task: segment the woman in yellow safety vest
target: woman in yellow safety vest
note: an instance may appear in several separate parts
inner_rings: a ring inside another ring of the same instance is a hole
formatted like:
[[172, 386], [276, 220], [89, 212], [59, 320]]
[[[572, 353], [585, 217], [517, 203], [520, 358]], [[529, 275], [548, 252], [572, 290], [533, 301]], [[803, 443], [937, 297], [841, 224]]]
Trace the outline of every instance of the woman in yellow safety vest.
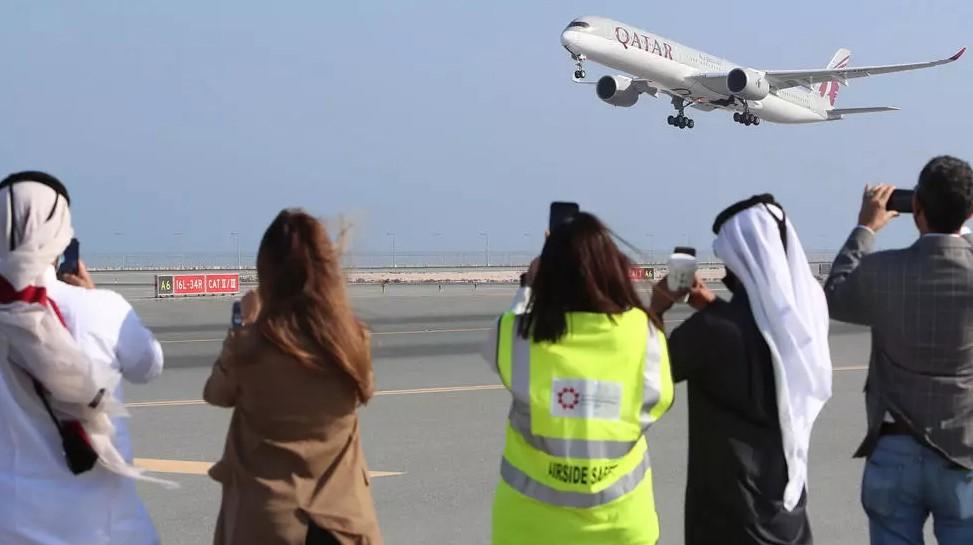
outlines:
[[649, 317], [629, 277], [631, 263], [616, 247], [607, 228], [593, 215], [581, 212], [552, 230], [518, 297], [514, 309], [501, 316], [485, 353], [513, 397], [506, 433], [506, 441], [493, 510], [493, 544], [498, 545], [540, 545], [599, 544], [654, 545], [660, 532], [654, 504], [646, 429], [671, 407], [673, 392], [666, 343], [661, 327]]

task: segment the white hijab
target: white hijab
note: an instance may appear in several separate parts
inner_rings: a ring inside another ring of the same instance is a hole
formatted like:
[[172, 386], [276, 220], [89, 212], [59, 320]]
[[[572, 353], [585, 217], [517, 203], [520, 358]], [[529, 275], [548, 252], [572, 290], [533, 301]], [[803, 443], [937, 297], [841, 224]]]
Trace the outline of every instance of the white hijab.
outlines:
[[[745, 287], [756, 323], [769, 347], [774, 367], [779, 417], [788, 472], [788, 482], [784, 492], [784, 507], [790, 511], [798, 504], [806, 486], [809, 442], [813, 423], [831, 394], [832, 365], [828, 341], [829, 315], [823, 290], [812, 274], [803, 248], [795, 230], [778, 206], [758, 204], [733, 216], [722, 225], [714, 245], [714, 251]], [[781, 241], [780, 220], [786, 225], [787, 253]]]
[[[114, 431], [110, 416], [124, 415], [125, 411], [112, 394], [121, 377], [119, 372], [106, 366], [95, 365], [80, 349], [51, 306], [24, 302], [0, 304], [0, 353], [8, 355], [8, 361], [0, 361], [0, 365], [15, 365], [28, 373], [49, 391], [51, 405], [56, 413], [66, 418], [80, 420], [102, 465], [113, 472], [130, 477], [156, 481], [143, 476], [141, 471], [128, 465], [112, 442]], [[46, 185], [36, 182], [22, 181], [0, 190], [0, 225], [4, 228], [0, 242], [0, 274], [18, 293], [29, 287], [45, 288], [44, 273], [65, 250], [73, 236], [69, 206], [65, 198]], [[16, 247], [11, 250], [11, 239]]]

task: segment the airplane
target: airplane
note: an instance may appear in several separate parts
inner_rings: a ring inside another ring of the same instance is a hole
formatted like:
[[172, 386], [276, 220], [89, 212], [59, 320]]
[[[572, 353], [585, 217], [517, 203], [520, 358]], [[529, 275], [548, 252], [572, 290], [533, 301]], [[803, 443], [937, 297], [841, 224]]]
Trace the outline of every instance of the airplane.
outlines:
[[[658, 98], [660, 94], [670, 96], [677, 115], [668, 117], [668, 125], [682, 129], [695, 127], [695, 121], [685, 115], [685, 108], [690, 107], [709, 112], [717, 109], [733, 111], [733, 120], [746, 126], [759, 125], [761, 121], [789, 124], [810, 123], [839, 120], [848, 115], [899, 110], [893, 107], [836, 108], [839, 86], [847, 86], [850, 79], [932, 67], [957, 61], [965, 52], [965, 47], [946, 59], [920, 63], [859, 67], [849, 67], [851, 52], [840, 48], [825, 69], [795, 70], [763, 70], [742, 66], [688, 47], [674, 41], [604, 17], [585, 16], [572, 21], [561, 34], [561, 43], [569, 52], [576, 65], [573, 82], [595, 84], [596, 95], [611, 106], [632, 107], [643, 93]], [[586, 80], [584, 63], [587, 59], [630, 75], [606, 75], [594, 82]]]

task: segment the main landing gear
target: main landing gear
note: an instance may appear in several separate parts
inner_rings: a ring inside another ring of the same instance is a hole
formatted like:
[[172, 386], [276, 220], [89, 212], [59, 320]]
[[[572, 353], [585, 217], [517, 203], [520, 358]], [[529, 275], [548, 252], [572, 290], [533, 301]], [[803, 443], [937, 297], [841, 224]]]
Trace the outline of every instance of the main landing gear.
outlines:
[[576, 69], [574, 73], [574, 80], [582, 80], [586, 78], [586, 74], [583, 63], [586, 58], [583, 54], [572, 54], [572, 58], [576, 61]]
[[694, 120], [685, 116], [685, 102], [683, 99], [673, 97], [673, 106], [678, 110], [678, 115], [674, 116], [668, 116], [667, 121], [670, 126], [677, 127], [681, 129], [689, 128], [690, 129], [694, 128], [695, 124]]
[[743, 113], [737, 112], [733, 114], [733, 118], [735, 122], [740, 123], [747, 126], [756, 125], [760, 125], [760, 118], [750, 113], [748, 110]]

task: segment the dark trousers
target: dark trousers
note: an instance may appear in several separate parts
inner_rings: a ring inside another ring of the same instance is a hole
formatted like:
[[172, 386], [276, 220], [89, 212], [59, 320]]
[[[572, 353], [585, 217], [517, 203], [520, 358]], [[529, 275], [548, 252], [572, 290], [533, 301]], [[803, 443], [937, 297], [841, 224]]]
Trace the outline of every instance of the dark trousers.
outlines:
[[317, 526], [313, 522], [309, 524], [305, 545], [341, 545], [331, 533]]

